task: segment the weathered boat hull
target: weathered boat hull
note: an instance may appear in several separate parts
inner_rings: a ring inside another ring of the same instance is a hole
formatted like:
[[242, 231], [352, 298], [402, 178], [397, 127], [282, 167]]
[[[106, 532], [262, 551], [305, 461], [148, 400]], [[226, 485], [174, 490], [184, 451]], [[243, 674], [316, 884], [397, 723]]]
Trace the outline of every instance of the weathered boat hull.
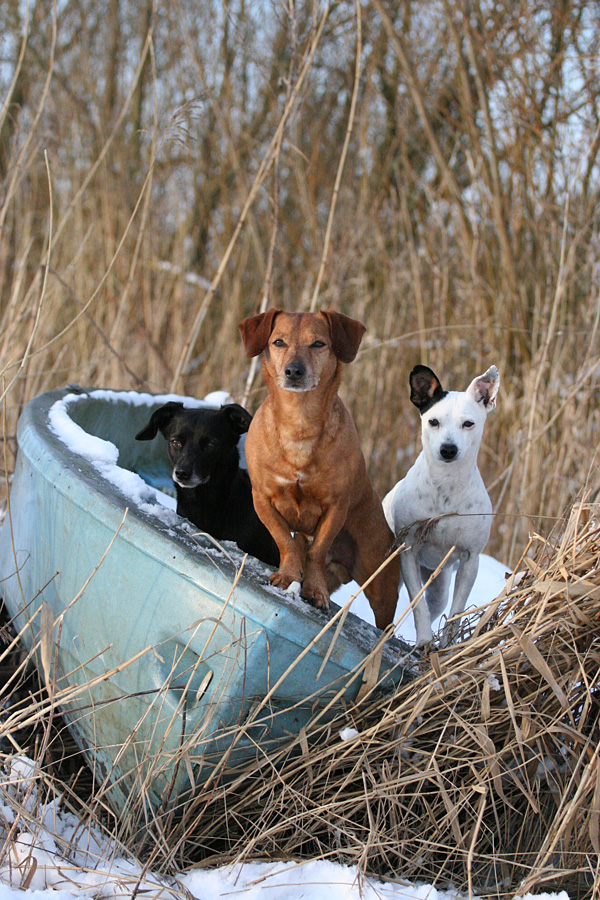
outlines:
[[[140, 799], [156, 808], [227, 767], [262, 753], [269, 742], [290, 743], [317, 709], [354, 700], [361, 684], [364, 660], [382, 635], [350, 614], [339, 632], [331, 617], [268, 586], [268, 568], [249, 558], [239, 573], [244, 558], [231, 544], [221, 553], [208, 536], [191, 534], [189, 524], [166, 510], [131, 472], [141, 473], [146, 483], [165, 487], [171, 483], [163, 441], [136, 443], [133, 436], [165, 398], [128, 393], [55, 391], [36, 398], [24, 410], [18, 429], [19, 452], [10, 499], [10, 510], [0, 535], [0, 591], [28, 647], [40, 644], [40, 620], [53, 620], [52, 688], [77, 740], [105, 784], [107, 802], [121, 814]], [[381, 666], [389, 679], [400, 680], [409, 648], [392, 641], [384, 645]], [[101, 444], [77, 453], [78, 432], [109, 441], [119, 449], [119, 467], [113, 464]], [[62, 433], [58, 412], [73, 425], [75, 438]], [[47, 624], [42, 641], [50, 641]]]

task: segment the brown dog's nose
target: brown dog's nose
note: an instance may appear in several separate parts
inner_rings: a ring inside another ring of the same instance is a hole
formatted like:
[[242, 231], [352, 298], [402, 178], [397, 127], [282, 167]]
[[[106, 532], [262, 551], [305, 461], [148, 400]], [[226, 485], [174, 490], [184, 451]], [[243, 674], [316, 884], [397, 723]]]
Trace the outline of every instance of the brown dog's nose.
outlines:
[[286, 366], [285, 371], [286, 378], [291, 382], [297, 382], [303, 378], [306, 370], [304, 364], [298, 360], [294, 360]]

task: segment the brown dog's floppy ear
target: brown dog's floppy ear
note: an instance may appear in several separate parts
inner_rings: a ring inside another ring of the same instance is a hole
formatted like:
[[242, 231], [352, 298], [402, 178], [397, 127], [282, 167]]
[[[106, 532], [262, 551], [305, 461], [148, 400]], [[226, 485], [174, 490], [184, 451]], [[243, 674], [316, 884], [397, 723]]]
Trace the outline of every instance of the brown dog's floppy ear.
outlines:
[[156, 436], [158, 430], [162, 431], [170, 422], [175, 414], [183, 408], [183, 403], [179, 402], [169, 401], [167, 404], [159, 408], [152, 414], [148, 424], [135, 435], [135, 439], [140, 441], [151, 440]]
[[321, 313], [327, 320], [331, 331], [332, 347], [334, 354], [341, 362], [350, 363], [355, 359], [363, 336], [366, 330], [363, 324], [342, 314], [331, 311], [322, 311]]
[[409, 379], [411, 390], [410, 400], [419, 410], [422, 415], [436, 403], [444, 397], [447, 393], [442, 388], [440, 381], [431, 369], [422, 365], [416, 365], [410, 373]]
[[221, 412], [224, 413], [233, 432], [239, 436], [248, 431], [252, 418], [251, 414], [239, 404], [228, 404], [221, 407]]
[[244, 345], [246, 356], [250, 358], [257, 356], [266, 348], [272, 331], [275, 318], [282, 310], [273, 308], [263, 313], [244, 319], [238, 326]]

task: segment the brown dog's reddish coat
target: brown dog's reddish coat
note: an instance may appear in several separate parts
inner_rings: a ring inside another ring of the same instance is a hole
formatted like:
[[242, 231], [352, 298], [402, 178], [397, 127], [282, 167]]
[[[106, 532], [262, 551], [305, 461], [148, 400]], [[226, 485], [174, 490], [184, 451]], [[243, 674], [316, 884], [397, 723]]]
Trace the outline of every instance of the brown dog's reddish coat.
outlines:
[[[248, 432], [245, 449], [256, 512], [275, 540], [280, 553], [280, 567], [270, 580], [285, 590], [293, 581], [302, 582], [302, 595], [320, 608], [329, 608], [328, 574], [331, 589], [334, 585], [330, 570], [342, 571], [363, 584], [386, 559], [394, 539], [385, 519], [381, 504], [371, 485], [353, 421], [337, 393], [344, 363], [350, 363], [356, 356], [365, 328], [361, 323], [335, 312], [287, 313], [275, 309], [244, 320], [239, 326], [248, 358], [263, 353], [263, 374], [270, 394], [255, 414]], [[399, 588], [399, 562], [394, 557], [365, 591], [380, 629], [393, 622]], [[309, 544], [303, 537], [293, 538], [290, 532], [313, 538]]]

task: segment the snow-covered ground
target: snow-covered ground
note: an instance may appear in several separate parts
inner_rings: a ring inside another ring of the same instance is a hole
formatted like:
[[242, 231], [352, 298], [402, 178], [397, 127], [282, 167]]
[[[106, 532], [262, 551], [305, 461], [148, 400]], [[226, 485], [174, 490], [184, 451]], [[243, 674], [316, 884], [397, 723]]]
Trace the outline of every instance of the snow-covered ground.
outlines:
[[[14, 900], [25, 895], [32, 900], [69, 900], [82, 897], [105, 898], [131, 896], [134, 892], [147, 898], [192, 897], [204, 900], [241, 897], [245, 900], [321, 900], [326, 892], [327, 900], [368, 900], [383, 899], [456, 900], [459, 894], [426, 885], [392, 884], [361, 877], [357, 869], [322, 860], [280, 863], [250, 863], [242, 866], [192, 870], [181, 874], [177, 879], [166, 880], [145, 871], [137, 861], [124, 857], [122, 849], [61, 808], [60, 800], [55, 800], [40, 811], [36, 795], [35, 764], [18, 756], [2, 779], [5, 791], [29, 812], [11, 831], [14, 820], [13, 806], [0, 796], [0, 838], [9, 849], [0, 868], [0, 900]], [[109, 443], [85, 434], [68, 416], [68, 405], [79, 398], [72, 396], [55, 405], [51, 417], [52, 427], [70, 448], [91, 460], [104, 475], [140, 504], [149, 504], [156, 515], [156, 500], [164, 504], [164, 515], [170, 522], [174, 502], [143, 483], [139, 477], [118, 467], [116, 448]], [[497, 596], [504, 585], [505, 566], [490, 557], [482, 556], [478, 577], [468, 605], [477, 608]], [[414, 643], [414, 626], [404, 588], [399, 597], [396, 634]], [[352, 611], [373, 625], [374, 619], [367, 600], [361, 592], [353, 602]], [[359, 588], [351, 583], [340, 589], [333, 599], [343, 605]], [[226, 396], [220, 393], [205, 398], [209, 405], [220, 405]], [[148, 403], [150, 397], [136, 394], [135, 403]], [[568, 900], [567, 893], [552, 895], [557, 900]]]

